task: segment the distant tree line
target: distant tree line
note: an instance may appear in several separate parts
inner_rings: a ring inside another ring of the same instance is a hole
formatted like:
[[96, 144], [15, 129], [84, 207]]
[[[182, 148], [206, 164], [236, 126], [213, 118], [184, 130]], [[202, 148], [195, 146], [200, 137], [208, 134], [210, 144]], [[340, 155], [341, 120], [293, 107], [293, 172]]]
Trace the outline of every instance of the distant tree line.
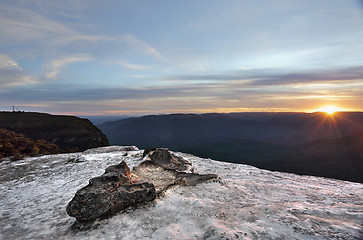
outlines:
[[14, 132], [4, 129], [0, 129], [0, 159], [6, 157], [11, 157], [12, 160], [18, 160], [23, 158], [27, 156], [33, 156], [50, 154], [59, 153], [60, 151], [58, 147], [55, 144], [47, 142], [46, 140], [33, 140], [29, 138], [24, 137], [22, 134], [18, 134]]

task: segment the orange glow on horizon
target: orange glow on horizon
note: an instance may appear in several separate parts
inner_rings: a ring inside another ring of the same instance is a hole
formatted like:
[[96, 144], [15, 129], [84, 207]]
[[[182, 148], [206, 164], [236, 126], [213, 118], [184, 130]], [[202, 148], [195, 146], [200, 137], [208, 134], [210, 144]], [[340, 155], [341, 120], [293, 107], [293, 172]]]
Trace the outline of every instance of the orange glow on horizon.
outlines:
[[332, 115], [339, 110], [337, 109], [339, 108], [337, 108], [333, 106], [328, 106], [330, 107], [327, 107], [323, 109], [322, 110], [326, 113], [330, 115]]
[[345, 109], [341, 108], [337, 106], [331, 105], [327, 105], [329, 106], [325, 106], [314, 111], [315, 112], [323, 112], [329, 115], [333, 115], [337, 112], [344, 111], [348, 111]]
[[284, 112], [290, 112], [311, 113], [318, 112], [325, 113], [329, 116], [333, 116], [336, 112], [363, 112], [363, 109], [353, 108], [344, 108], [340, 106], [336, 105], [320, 105], [322, 106], [317, 106], [310, 108], [305, 109], [303, 108], [282, 108], [265, 108], [261, 107], [257, 108], [247, 107], [222, 107], [200, 108], [173, 108], [149, 109], [121, 110], [107, 110], [88, 112], [78, 112], [74, 111], [66, 112], [53, 112], [53, 114], [71, 115], [82, 116], [94, 116], [101, 115], [99, 116], [118, 115], [133, 115], [137, 116], [148, 115], [163, 114], [186, 113], [202, 114], [205, 113], [221, 113], [244, 112]]

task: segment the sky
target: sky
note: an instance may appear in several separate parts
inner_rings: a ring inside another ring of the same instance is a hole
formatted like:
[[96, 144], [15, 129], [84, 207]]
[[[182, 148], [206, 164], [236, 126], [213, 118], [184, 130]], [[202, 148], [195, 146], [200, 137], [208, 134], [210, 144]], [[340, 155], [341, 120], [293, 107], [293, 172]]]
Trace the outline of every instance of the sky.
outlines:
[[243, 1], [191, 0], [176, 1], [158, 0], [63, 0], [0, 0], [0, 110], [12, 110], [13, 104], [18, 110], [78, 115], [136, 115], [176, 113], [290, 111], [314, 111], [330, 105], [348, 111], [363, 111], [363, 1], [353, 0], [247, 0]]

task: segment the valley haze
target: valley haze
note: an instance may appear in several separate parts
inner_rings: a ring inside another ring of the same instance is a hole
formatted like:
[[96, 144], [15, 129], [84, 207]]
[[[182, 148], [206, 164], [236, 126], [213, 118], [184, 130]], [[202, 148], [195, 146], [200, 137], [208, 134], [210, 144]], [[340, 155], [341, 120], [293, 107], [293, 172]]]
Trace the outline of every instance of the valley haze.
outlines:
[[112, 145], [135, 145], [142, 148], [162, 146], [172, 150], [190, 153], [202, 157], [231, 162], [247, 164], [266, 169], [309, 175], [321, 176], [357, 182], [363, 182], [363, 125], [363, 112], [338, 112], [332, 115], [320, 112], [312, 113], [278, 113], [266, 112], [264, 113], [223, 113], [151, 115], [108, 122], [97, 125], [105, 134]]

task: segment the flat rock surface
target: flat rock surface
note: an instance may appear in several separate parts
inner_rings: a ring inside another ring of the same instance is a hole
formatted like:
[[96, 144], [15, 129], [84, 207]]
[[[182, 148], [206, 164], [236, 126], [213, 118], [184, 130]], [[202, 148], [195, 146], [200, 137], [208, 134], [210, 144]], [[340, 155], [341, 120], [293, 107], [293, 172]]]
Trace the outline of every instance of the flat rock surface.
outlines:
[[[217, 174], [222, 180], [192, 186], [182, 186], [169, 189], [164, 196], [146, 205], [98, 222], [89, 231], [75, 231], [70, 228], [75, 220], [66, 213], [65, 208], [78, 189], [87, 185], [90, 178], [102, 175], [106, 167], [117, 164], [124, 160], [131, 169], [141, 163], [142, 151], [135, 150], [126, 152], [120, 148], [107, 148], [89, 150], [85, 153], [63, 154], [24, 159], [16, 162], [5, 161], [0, 163], [0, 239], [290, 239], [363, 239], [363, 184], [330, 179], [261, 170], [250, 166], [219, 162], [208, 159], [202, 159], [188, 154], [176, 153], [192, 163], [198, 174]], [[79, 161], [68, 161], [71, 157]]]

